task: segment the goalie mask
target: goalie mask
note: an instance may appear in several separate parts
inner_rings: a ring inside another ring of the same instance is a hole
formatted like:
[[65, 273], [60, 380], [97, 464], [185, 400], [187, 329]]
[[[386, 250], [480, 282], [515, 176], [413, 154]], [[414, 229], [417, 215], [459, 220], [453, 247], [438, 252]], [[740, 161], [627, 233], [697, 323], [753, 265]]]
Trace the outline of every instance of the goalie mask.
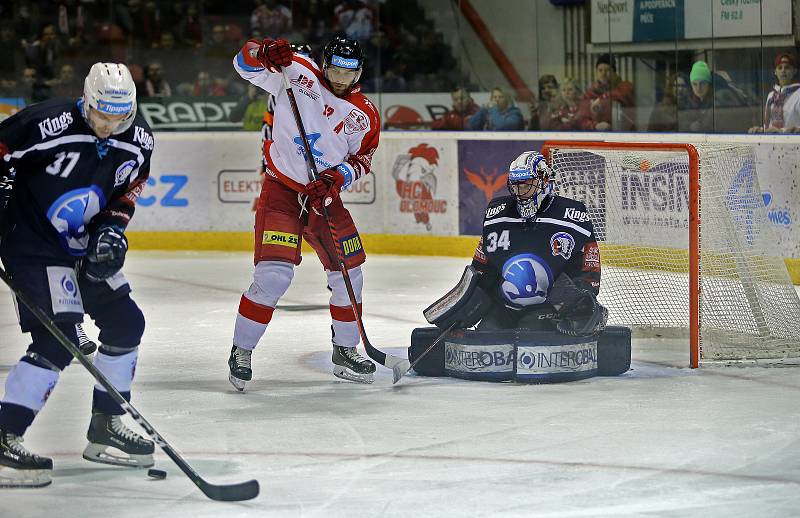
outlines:
[[85, 80], [82, 104], [82, 108], [84, 117], [91, 128], [100, 139], [107, 138], [111, 135], [121, 134], [132, 126], [136, 113], [136, 88], [130, 72], [126, 65], [114, 63], [95, 63], [91, 68]]
[[535, 151], [526, 151], [514, 160], [509, 167], [507, 186], [510, 193], [516, 197], [518, 212], [521, 218], [533, 218], [541, 205], [545, 197], [551, 194], [554, 190], [553, 179], [553, 173], [546, 163], [544, 156]]

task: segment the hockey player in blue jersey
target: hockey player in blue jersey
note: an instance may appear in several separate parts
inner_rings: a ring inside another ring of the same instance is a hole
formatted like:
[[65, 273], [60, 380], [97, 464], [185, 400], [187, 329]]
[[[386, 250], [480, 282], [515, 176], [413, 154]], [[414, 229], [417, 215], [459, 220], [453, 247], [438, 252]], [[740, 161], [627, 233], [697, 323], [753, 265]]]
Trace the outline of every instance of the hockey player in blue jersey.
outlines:
[[542, 155], [534, 151], [526, 151], [509, 165], [508, 183], [510, 195], [494, 198], [485, 211], [482, 235], [473, 259], [459, 285], [425, 311], [427, 321], [445, 329], [455, 322], [455, 327], [466, 328], [477, 324], [476, 330], [526, 329], [558, 332], [569, 335], [591, 335], [604, 330], [608, 311], [597, 302], [601, 272], [600, 255], [592, 223], [585, 205], [579, 201], [554, 194], [554, 176]]
[[[0, 254], [4, 267], [24, 292], [54, 321], [60, 330], [77, 344], [76, 326], [86, 312], [98, 326], [100, 346], [93, 363], [125, 397], [129, 398], [144, 324], [144, 315], [130, 296], [130, 288], [121, 271], [128, 245], [124, 232], [134, 212], [134, 206], [148, 177], [154, 142], [148, 123], [136, 112], [136, 89], [128, 69], [124, 64], [98, 63], [90, 67], [81, 99], [47, 101], [29, 107], [0, 122]], [[0, 407], [0, 487], [36, 487], [49, 484], [53, 460], [30, 453], [22, 444], [22, 438], [54, 388], [63, 369], [70, 363], [71, 356], [22, 303], [17, 305], [21, 330], [30, 334], [32, 342], [24, 355], [8, 374]], [[153, 443], [130, 430], [121, 420], [123, 410], [100, 385], [95, 385], [84, 459], [123, 466], [147, 467], [153, 464]]]

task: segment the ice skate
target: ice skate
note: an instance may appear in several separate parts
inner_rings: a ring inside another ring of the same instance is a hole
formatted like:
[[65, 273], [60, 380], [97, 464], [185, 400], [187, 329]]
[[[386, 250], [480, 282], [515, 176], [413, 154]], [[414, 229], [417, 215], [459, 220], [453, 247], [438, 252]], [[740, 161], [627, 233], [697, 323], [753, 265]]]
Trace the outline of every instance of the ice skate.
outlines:
[[373, 383], [374, 379], [374, 373], [376, 369], [375, 364], [358, 353], [355, 347], [347, 347], [339, 346], [334, 344], [333, 349], [332, 360], [334, 364], [333, 374], [340, 378], [361, 383]]
[[[99, 413], [93, 413], [87, 435], [89, 443], [84, 450], [83, 458], [89, 461], [123, 466], [144, 468], [153, 466], [154, 443], [142, 437], [127, 427], [121, 420], [121, 416]], [[115, 451], [109, 451], [109, 447], [124, 454], [120, 455]]]
[[83, 329], [82, 324], [76, 324], [76, 330], [78, 338], [78, 346], [84, 356], [89, 355], [95, 352], [97, 348], [97, 344], [95, 342], [88, 338]]
[[0, 487], [13, 488], [31, 487], [30, 488], [48, 486], [52, 481], [50, 475], [53, 468], [52, 459], [35, 455], [26, 450], [22, 444], [23, 438], [0, 428]]
[[246, 382], [252, 379], [251, 359], [252, 351], [233, 345], [228, 362], [229, 368], [229, 381], [239, 392], [244, 391]]

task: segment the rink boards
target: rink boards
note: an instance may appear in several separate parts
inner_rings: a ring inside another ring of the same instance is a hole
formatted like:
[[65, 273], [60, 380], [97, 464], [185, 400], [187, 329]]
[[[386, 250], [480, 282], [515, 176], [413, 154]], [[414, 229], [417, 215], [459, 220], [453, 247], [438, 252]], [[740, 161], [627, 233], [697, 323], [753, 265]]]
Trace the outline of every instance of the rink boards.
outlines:
[[[470, 256], [476, 245], [486, 204], [492, 197], [506, 194], [505, 176], [509, 162], [524, 150], [539, 149], [545, 139], [586, 138], [586, 134], [395, 131], [383, 133], [373, 161], [373, 173], [352, 187], [342, 195], [357, 224], [367, 253]], [[253, 208], [260, 189], [259, 165], [260, 133], [224, 132], [182, 133], [157, 132], [149, 183], [140, 200], [128, 235], [135, 249], [248, 250], [252, 248]], [[800, 196], [795, 180], [800, 173], [800, 139], [789, 136], [755, 136], [616, 134], [591, 134], [595, 140], [746, 142], [755, 146], [760, 192], [776, 236], [775, 249], [785, 258], [795, 283], [800, 283], [800, 227], [795, 223]], [[666, 216], [655, 204], [640, 209], [657, 217]]]

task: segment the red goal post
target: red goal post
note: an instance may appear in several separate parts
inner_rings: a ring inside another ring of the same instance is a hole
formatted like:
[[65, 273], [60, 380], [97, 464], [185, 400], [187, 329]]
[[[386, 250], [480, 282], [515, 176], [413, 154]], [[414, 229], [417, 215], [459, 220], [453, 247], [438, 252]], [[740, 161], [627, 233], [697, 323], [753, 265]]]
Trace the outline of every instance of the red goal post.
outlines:
[[[618, 323], [635, 327], [677, 327], [689, 329], [690, 366], [696, 369], [704, 358], [704, 346], [708, 346], [710, 359], [730, 360], [763, 359], [798, 355], [799, 324], [786, 326], [770, 313], [787, 311], [785, 317], [800, 320], [800, 305], [781, 258], [768, 257], [758, 244], [769, 240], [763, 200], [758, 208], [757, 176], [752, 150], [749, 146], [676, 143], [646, 143], [575, 141], [546, 141], [541, 150], [555, 172], [558, 193], [584, 200], [595, 221], [604, 258], [603, 279], [607, 279], [606, 258], [612, 267], [608, 276], [620, 298], [626, 299], [625, 287], [652, 291], [634, 302], [623, 300], [617, 311]], [[743, 181], [749, 182], [747, 196], [731, 195], [732, 186]], [[675, 213], [683, 212], [676, 224], [658, 214], [668, 206]], [[681, 315], [680, 297], [688, 297], [688, 315]], [[703, 205], [705, 196], [708, 223], [704, 234]], [[673, 293], [662, 304], [654, 302], [664, 293]], [[646, 314], [650, 311], [663, 311], [668, 317]], [[601, 298], [608, 291], [601, 280]], [[775, 293], [780, 303], [768, 300]], [[616, 313], [611, 300], [610, 314]]]

